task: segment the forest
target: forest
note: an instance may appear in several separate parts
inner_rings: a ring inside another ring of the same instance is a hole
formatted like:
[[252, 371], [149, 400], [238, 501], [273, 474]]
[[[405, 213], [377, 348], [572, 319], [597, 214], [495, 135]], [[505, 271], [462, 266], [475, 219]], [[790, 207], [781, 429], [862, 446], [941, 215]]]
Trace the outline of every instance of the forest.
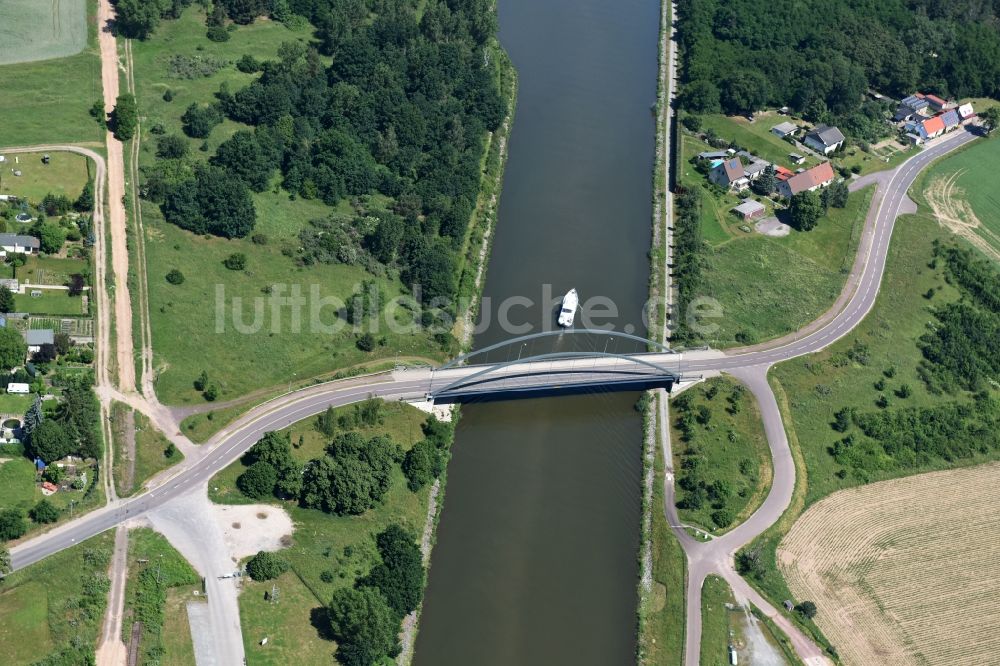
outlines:
[[679, 0], [678, 5], [679, 36], [682, 53], [682, 108], [697, 113], [724, 111], [731, 114], [748, 114], [766, 106], [789, 106], [814, 121], [864, 125], [867, 108], [863, 98], [867, 88], [902, 99], [918, 89], [948, 97], [1000, 97], [1000, 4], [994, 0], [957, 0], [945, 3], [928, 0], [903, 0], [822, 2], [818, 0], [775, 0], [763, 3], [750, 0]]
[[[227, 22], [247, 23], [262, 15], [279, 20], [307, 20], [315, 29], [309, 46], [287, 42], [273, 61], [240, 60], [237, 67], [260, 76], [238, 91], [223, 86], [209, 105], [193, 105], [183, 114], [184, 132], [202, 139], [225, 117], [249, 125], [220, 146], [207, 167], [198, 166], [168, 143], [158, 147], [159, 164], [146, 172], [145, 194], [160, 205], [167, 220], [193, 232], [243, 238], [252, 232], [256, 214], [250, 192], [266, 190], [276, 177], [291, 196], [320, 199], [330, 205], [371, 194], [378, 204], [369, 206], [366, 215], [317, 221], [325, 246], [303, 248], [297, 259], [301, 265], [319, 261], [393, 267], [409, 286], [426, 283], [425, 296], [452, 298], [458, 287], [458, 259], [477, 200], [487, 133], [498, 128], [508, 109], [499, 85], [500, 62], [493, 41], [496, 28], [495, 9], [488, 0], [442, 0], [394, 2], [379, 0], [219, 0], [208, 17], [209, 29]], [[158, 22], [176, 15], [188, 3], [184, 0], [137, 3], [119, 0], [120, 28], [139, 38], [153, 33]]]

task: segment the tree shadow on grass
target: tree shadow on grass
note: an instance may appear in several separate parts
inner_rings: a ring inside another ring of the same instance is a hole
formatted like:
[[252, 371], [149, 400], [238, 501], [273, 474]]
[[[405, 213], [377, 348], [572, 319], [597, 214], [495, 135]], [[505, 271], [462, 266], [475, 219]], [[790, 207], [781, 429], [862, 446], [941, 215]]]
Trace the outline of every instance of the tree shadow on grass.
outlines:
[[328, 609], [323, 606], [314, 608], [310, 610], [310, 623], [316, 630], [317, 634], [321, 639], [332, 642], [335, 640], [331, 630]]

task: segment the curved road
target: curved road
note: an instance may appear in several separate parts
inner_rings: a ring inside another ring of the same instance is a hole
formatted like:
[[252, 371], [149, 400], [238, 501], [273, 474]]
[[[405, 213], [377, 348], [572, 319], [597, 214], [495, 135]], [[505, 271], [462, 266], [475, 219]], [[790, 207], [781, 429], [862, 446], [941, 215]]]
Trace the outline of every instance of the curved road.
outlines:
[[[727, 371], [744, 378], [760, 400], [775, 463], [773, 488], [762, 506], [742, 525], [720, 538], [704, 544], [709, 546], [693, 565], [692, 585], [701, 569], [726, 571], [733, 552], [778, 520], [790, 501], [795, 474], [777, 407], [770, 391], [759, 387], [769, 365], [820, 350], [847, 334], [864, 318], [875, 302], [885, 265], [893, 226], [915, 177], [935, 159], [977, 138], [971, 132], [956, 132], [899, 165], [875, 195], [859, 251], [860, 275], [843, 307], [829, 322], [804, 336], [780, 346], [727, 355], [712, 352], [683, 354], [684, 372]], [[182, 466], [147, 492], [135, 498], [112, 504], [11, 548], [14, 569], [21, 568], [192, 491], [203, 492], [208, 479], [240, 456], [267, 431], [281, 428], [333, 406], [347, 405], [374, 395], [389, 399], [420, 399], [430, 387], [431, 373], [409, 371], [350, 379], [307, 388], [260, 405], [220, 433], [204, 446], [204, 455]], [[43, 150], [67, 150], [87, 155], [98, 164], [98, 189], [102, 190], [103, 160], [95, 152], [73, 146], [45, 146], [19, 149], [23, 152]], [[755, 595], [739, 577], [731, 581], [738, 594]], [[689, 625], [688, 636], [701, 634]]]

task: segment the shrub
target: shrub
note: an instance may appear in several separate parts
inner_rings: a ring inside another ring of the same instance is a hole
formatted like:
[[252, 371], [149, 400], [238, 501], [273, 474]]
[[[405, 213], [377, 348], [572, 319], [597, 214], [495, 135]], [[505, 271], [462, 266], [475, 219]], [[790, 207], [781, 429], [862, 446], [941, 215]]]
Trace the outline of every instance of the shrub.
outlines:
[[27, 526], [22, 513], [19, 509], [11, 508], [0, 512], [0, 540], [11, 540], [19, 538], [25, 534], [27, 530]]
[[185, 280], [185, 277], [181, 271], [177, 269], [171, 269], [166, 275], [166, 279], [170, 284], [177, 285], [183, 284]]
[[253, 580], [259, 581], [275, 579], [289, 569], [289, 563], [283, 558], [274, 553], [264, 551], [260, 551], [248, 561], [246, 565], [247, 572]]
[[34, 522], [41, 524], [46, 524], [55, 522], [59, 516], [59, 510], [47, 499], [42, 499], [29, 511], [29, 515]]
[[214, 42], [227, 42], [230, 38], [230, 33], [222, 26], [213, 26], [208, 28], [206, 35], [208, 39]]
[[261, 499], [272, 495], [278, 478], [277, 472], [272, 465], [264, 461], [257, 461], [237, 478], [237, 486], [245, 496], [255, 499]]
[[242, 253], [233, 253], [226, 258], [223, 262], [224, 266], [229, 270], [240, 271], [244, 270], [246, 266], [246, 255]]

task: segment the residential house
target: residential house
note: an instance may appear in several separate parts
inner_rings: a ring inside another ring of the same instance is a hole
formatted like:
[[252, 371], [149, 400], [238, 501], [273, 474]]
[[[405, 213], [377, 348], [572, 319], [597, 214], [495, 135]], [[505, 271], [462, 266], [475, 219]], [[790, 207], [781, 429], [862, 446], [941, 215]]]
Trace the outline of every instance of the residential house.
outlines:
[[936, 116], [918, 122], [915, 127], [917, 135], [924, 141], [937, 137], [944, 133], [945, 129], [945, 125], [941, 116]]
[[51, 329], [30, 329], [25, 332], [25, 337], [29, 353], [34, 353], [39, 351], [41, 346], [45, 344], [54, 344], [54, 331]]
[[38, 239], [32, 236], [13, 234], [0, 234], [0, 248], [3, 252], [3, 257], [8, 253], [33, 254], [38, 254], [40, 243]]
[[788, 198], [805, 191], [812, 191], [828, 185], [834, 180], [835, 176], [831, 162], [824, 162], [811, 168], [784, 179], [779, 175], [778, 192], [781, 196]]
[[739, 157], [732, 157], [721, 162], [714, 167], [709, 173], [709, 178], [712, 183], [728, 188], [741, 189], [748, 185], [749, 180], [746, 176], [744, 167]]
[[[896, 114], [893, 118], [897, 123], [904, 120], [911, 120], [918, 115], [923, 116], [927, 116], [931, 115], [930, 104], [921, 92], [911, 95], [899, 103], [899, 109], [896, 110]], [[903, 112], [905, 116], [900, 117]]]
[[763, 216], [765, 209], [764, 205], [752, 199], [745, 198], [741, 204], [731, 209], [745, 221], [749, 221], [756, 218]]
[[806, 134], [804, 140], [806, 145], [823, 154], [828, 155], [838, 149], [843, 145], [845, 138], [841, 131], [835, 127], [824, 125], [819, 125]]
[[959, 115], [956, 109], [950, 109], [939, 116], [944, 124], [945, 132], [949, 132], [960, 126], [961, 120]]
[[923, 97], [928, 103], [929, 108], [935, 113], [939, 113], [947, 107], [947, 102], [941, 98], [932, 94], [928, 94]]
[[967, 103], [967, 104], [960, 105], [957, 109], [958, 114], [963, 124], [967, 123], [975, 117], [975, 113], [972, 105]]
[[792, 122], [785, 121], [771, 128], [771, 132], [780, 138], [784, 138], [787, 136], [794, 136], [800, 128]]

